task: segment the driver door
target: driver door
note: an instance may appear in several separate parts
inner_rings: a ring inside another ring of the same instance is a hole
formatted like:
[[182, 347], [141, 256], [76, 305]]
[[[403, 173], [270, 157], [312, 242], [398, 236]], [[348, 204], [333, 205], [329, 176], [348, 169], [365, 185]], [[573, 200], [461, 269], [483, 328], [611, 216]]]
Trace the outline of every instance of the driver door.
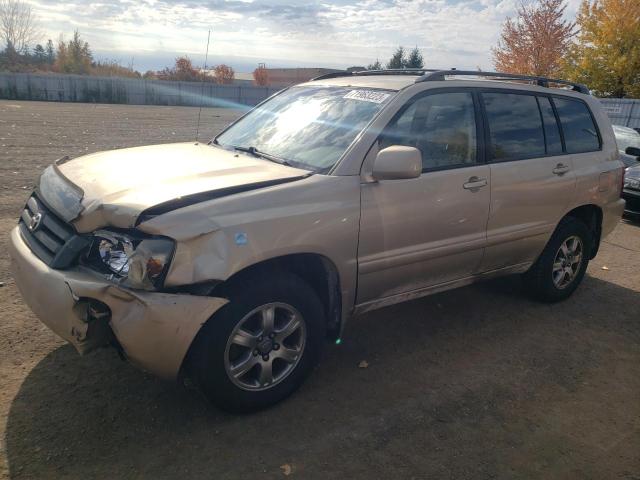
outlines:
[[400, 110], [381, 135], [373, 148], [379, 150], [392, 145], [403, 145], [418, 148], [422, 155], [422, 173], [418, 178], [363, 183], [361, 187], [361, 227], [358, 251], [358, 283], [357, 304], [361, 305], [408, 292], [415, 292], [469, 277], [478, 271], [486, 242], [486, 230], [490, 200], [490, 169], [484, 162], [482, 143], [483, 138], [477, 98], [471, 90], [447, 90], [433, 93], [427, 92], [413, 98]]

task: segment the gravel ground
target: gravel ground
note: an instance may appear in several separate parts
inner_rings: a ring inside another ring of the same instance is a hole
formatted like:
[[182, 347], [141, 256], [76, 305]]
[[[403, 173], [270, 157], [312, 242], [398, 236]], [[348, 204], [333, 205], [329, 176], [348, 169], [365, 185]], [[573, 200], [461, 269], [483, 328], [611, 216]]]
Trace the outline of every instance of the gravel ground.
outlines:
[[[0, 297], [0, 478], [284, 478], [495, 478], [640, 479], [640, 225], [623, 221], [602, 246], [581, 287], [569, 301], [551, 306], [532, 302], [523, 295], [519, 278], [506, 278], [445, 293], [374, 312], [350, 321], [342, 345], [328, 347], [323, 363], [297, 395], [269, 410], [249, 416], [232, 416], [213, 409], [195, 392], [158, 380], [122, 362], [112, 350], [102, 350], [82, 358], [40, 323], [23, 303], [10, 276], [6, 246], [8, 235], [41, 169], [56, 158], [128, 146], [194, 139], [197, 112], [194, 108], [69, 104], [0, 101]], [[206, 109], [202, 113], [201, 139], [209, 137], [238, 115], [232, 110]]]

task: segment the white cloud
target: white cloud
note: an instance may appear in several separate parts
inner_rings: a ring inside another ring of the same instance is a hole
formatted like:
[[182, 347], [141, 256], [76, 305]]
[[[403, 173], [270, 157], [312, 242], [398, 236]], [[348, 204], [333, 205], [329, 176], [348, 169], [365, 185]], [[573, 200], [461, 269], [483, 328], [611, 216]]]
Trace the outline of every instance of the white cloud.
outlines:
[[[250, 58], [250, 62], [264, 61], [273, 65], [287, 61], [338, 67], [367, 64], [378, 58], [384, 62], [399, 44], [409, 47], [419, 46], [429, 67], [491, 68], [490, 49], [497, 41], [501, 24], [506, 16], [514, 14], [517, 0], [340, 0], [312, 2], [297, 2], [293, 0], [128, 0], [114, 1], [74, 0], [63, 4], [52, 0], [31, 0], [48, 37], [55, 39], [64, 32], [67, 37], [77, 28], [96, 52], [107, 52], [113, 56], [187, 54], [199, 59], [204, 49], [208, 29], [213, 29], [211, 53], [217, 58]], [[574, 13], [579, 0], [570, 0], [569, 12]]]

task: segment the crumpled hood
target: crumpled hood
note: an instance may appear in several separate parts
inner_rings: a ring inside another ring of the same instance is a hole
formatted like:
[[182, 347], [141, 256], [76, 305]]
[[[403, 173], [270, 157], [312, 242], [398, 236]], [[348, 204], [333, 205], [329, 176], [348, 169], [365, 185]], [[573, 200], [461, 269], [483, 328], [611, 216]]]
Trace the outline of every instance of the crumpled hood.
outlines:
[[308, 176], [308, 171], [281, 165], [241, 153], [199, 143], [177, 143], [130, 148], [96, 153], [70, 160], [58, 162], [57, 168], [64, 177], [82, 190], [82, 212], [74, 221], [77, 230], [83, 232], [108, 225], [126, 228], [134, 226], [140, 213], [152, 207], [186, 197], [201, 194], [200, 201], [206, 200], [205, 193], [227, 192], [231, 193], [270, 185], [280, 180], [289, 181]]

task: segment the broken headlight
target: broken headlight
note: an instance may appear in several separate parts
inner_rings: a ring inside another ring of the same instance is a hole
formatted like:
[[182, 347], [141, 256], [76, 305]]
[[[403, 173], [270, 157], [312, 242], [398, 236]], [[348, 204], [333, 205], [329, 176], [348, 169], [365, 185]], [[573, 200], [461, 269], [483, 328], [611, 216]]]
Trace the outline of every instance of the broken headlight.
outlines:
[[94, 238], [88, 258], [91, 264], [96, 266], [124, 285], [135, 289], [153, 290], [161, 287], [174, 249], [174, 241], [168, 238], [160, 237], [146, 237], [136, 233], [131, 235], [107, 230], [94, 231]]

